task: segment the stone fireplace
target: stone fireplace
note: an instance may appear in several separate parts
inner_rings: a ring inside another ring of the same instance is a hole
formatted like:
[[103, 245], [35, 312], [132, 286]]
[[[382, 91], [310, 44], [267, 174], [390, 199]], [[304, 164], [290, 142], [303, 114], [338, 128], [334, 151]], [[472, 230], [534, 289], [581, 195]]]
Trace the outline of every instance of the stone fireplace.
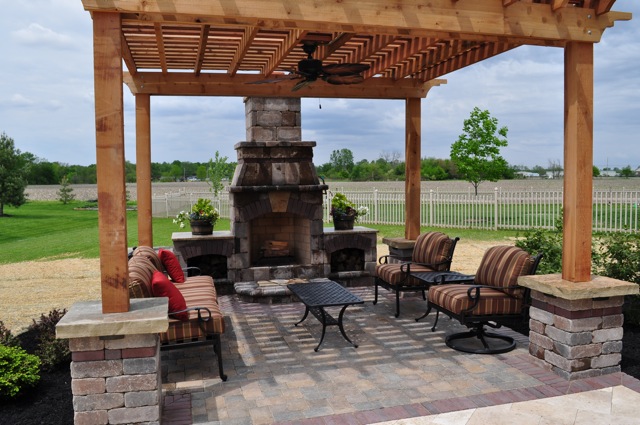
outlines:
[[328, 186], [320, 183], [313, 162], [313, 150], [315, 142], [301, 140], [300, 100], [293, 98], [247, 98], [245, 104], [247, 141], [235, 144], [238, 163], [229, 189], [231, 230], [227, 232], [214, 231], [213, 236], [194, 236], [189, 233], [174, 233], [174, 248], [186, 263], [195, 255], [227, 255], [227, 279], [216, 278], [216, 285], [222, 281], [232, 283], [295, 279], [308, 279], [328, 277], [354, 284], [371, 283], [376, 261], [376, 230], [360, 227], [347, 231], [336, 231], [332, 228], [325, 228], [323, 221], [323, 204]]

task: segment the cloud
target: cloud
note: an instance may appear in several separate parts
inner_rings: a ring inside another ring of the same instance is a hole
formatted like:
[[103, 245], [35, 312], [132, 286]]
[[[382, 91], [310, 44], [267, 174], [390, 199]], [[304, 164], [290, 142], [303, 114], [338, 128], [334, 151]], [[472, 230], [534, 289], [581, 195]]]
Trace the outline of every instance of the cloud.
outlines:
[[22, 44], [29, 45], [35, 45], [45, 47], [71, 48], [73, 43], [72, 37], [56, 32], [37, 23], [31, 23], [26, 28], [22, 28], [11, 33], [13, 39]]
[[10, 101], [13, 106], [22, 107], [29, 107], [34, 105], [35, 103], [34, 101], [26, 97], [21, 94], [15, 94], [11, 96]]

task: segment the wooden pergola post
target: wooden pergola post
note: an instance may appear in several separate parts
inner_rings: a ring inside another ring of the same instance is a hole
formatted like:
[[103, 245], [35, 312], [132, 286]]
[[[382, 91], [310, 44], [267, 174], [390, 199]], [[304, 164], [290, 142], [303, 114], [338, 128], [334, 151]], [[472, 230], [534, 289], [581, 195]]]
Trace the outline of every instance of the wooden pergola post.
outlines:
[[103, 12], [94, 12], [93, 17], [94, 51], [94, 82], [95, 98], [98, 206], [100, 261], [102, 301], [102, 313], [128, 312], [130, 305], [128, 290], [126, 206], [123, 101], [122, 49], [121, 17], [119, 13]]
[[150, 113], [150, 95], [146, 94], [135, 94], [136, 104], [136, 166], [137, 188], [138, 216], [138, 245], [147, 246], [153, 247], [152, 210], [151, 165]]
[[562, 279], [573, 282], [586, 282], [591, 280], [592, 205], [593, 187], [592, 179], [593, 159], [593, 43], [570, 42], [565, 48], [565, 78], [564, 179], [564, 222], [562, 268]]
[[420, 231], [420, 189], [421, 141], [421, 98], [406, 98], [406, 105], [405, 153], [406, 175], [405, 185], [406, 203], [405, 230], [405, 238], [413, 240], [418, 238]]

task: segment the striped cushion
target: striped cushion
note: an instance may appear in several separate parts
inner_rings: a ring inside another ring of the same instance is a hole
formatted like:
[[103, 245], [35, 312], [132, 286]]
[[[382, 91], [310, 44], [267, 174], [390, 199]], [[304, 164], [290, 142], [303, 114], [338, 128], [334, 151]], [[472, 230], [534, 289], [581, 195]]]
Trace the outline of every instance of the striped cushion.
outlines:
[[129, 292], [130, 298], [145, 298], [152, 297], [151, 282], [153, 274], [156, 269], [152, 263], [145, 256], [135, 256], [130, 259], [128, 264], [129, 276]]
[[[405, 281], [406, 273], [402, 272], [401, 269], [402, 263], [392, 263], [390, 264], [378, 264], [376, 267], [376, 275], [381, 279], [391, 285], [420, 285], [425, 283], [411, 276]], [[435, 270], [424, 266], [423, 266], [413, 264], [409, 267], [411, 272], [428, 272]]]
[[520, 248], [513, 246], [497, 246], [489, 249], [485, 252], [475, 276], [474, 284], [508, 288], [517, 286], [517, 280], [519, 276], [530, 274], [535, 259], [525, 251]]
[[138, 246], [133, 252], [133, 256], [143, 256], [149, 259], [153, 264], [158, 271], [164, 272], [163, 264], [155, 250], [153, 248], [146, 246]]
[[[224, 332], [225, 328], [224, 318], [215, 297], [215, 289], [213, 284], [207, 285], [199, 285], [186, 283], [176, 285], [184, 297], [188, 307], [207, 307], [211, 312], [211, 319], [207, 322], [198, 322], [198, 311], [189, 311], [189, 322], [184, 322], [170, 318], [168, 331], [160, 334], [162, 343], [169, 343], [205, 340], [207, 335], [214, 334], [220, 334]], [[207, 318], [207, 311], [202, 311], [202, 317]]]
[[[428, 232], [421, 235], [417, 238], [412, 257], [412, 261], [415, 262], [429, 264], [435, 264], [449, 260], [448, 256], [452, 245], [452, 240], [446, 235], [440, 232]], [[434, 267], [435, 271], [441, 271], [450, 269], [448, 262]]]
[[210, 287], [213, 289], [213, 295], [214, 299], [217, 299], [217, 295], [212, 276], [206, 275], [197, 276], [187, 277], [184, 283], [178, 283], [177, 285], [179, 289], [185, 288], [196, 287], [203, 287], [201, 286]]
[[[500, 291], [489, 288], [481, 288], [480, 293], [480, 300], [477, 306], [471, 313], [478, 316], [486, 315], [509, 314], [517, 314], [521, 312], [522, 304], [522, 291], [518, 289], [518, 298], [513, 298]], [[428, 299], [430, 303], [440, 306], [449, 311], [458, 315], [470, 308], [473, 304], [473, 300], [466, 295], [470, 285], [455, 284], [433, 285], [428, 292]], [[476, 291], [472, 291], [473, 296]]]

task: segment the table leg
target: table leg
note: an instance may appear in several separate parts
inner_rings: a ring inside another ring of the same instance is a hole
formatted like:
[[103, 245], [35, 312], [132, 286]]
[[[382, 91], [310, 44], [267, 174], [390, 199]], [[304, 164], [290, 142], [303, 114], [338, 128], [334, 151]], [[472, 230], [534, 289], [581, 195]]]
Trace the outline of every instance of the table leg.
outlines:
[[295, 323], [294, 326], [296, 326], [303, 322], [307, 317], [309, 312], [309, 309], [306, 305], [305, 307], [305, 312], [302, 318], [299, 322]]
[[358, 345], [350, 340], [345, 331], [343, 327], [343, 319], [344, 313], [348, 305], [345, 305], [341, 310], [339, 314], [338, 323], [338, 324], [340, 331], [345, 339], [346, 340], [354, 346], [354, 348], [358, 348]]
[[318, 344], [314, 349], [315, 352], [317, 352], [323, 341], [325, 336], [326, 328], [326, 314], [323, 308], [318, 308], [319, 311], [321, 316], [322, 330], [321, 336], [320, 340]]

